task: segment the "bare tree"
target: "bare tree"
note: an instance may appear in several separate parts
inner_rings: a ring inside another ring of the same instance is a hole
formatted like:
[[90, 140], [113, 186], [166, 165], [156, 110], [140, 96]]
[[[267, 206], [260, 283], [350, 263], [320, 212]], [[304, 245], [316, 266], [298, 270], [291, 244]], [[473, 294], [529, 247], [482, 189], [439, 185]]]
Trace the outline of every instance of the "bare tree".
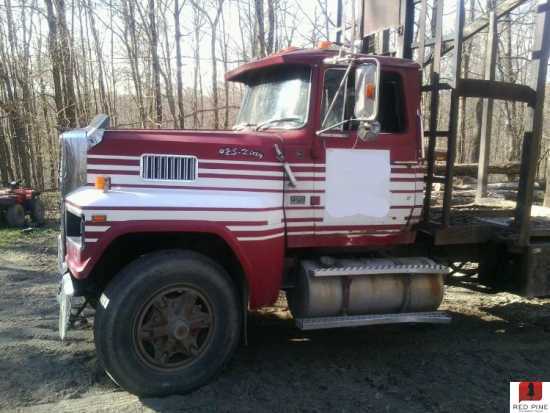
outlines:
[[174, 21], [175, 33], [176, 55], [176, 68], [177, 98], [178, 112], [179, 128], [185, 129], [185, 120], [183, 100], [183, 92], [182, 71], [183, 65], [182, 61], [181, 42], [182, 33], [181, 35], [180, 16], [184, 2], [180, 6], [179, 0], [174, 0]]
[[218, 87], [217, 58], [216, 48], [217, 28], [220, 17], [223, 10], [223, 6], [224, 0], [216, 0], [212, 17], [209, 12], [199, 5], [195, 0], [190, 0], [193, 4], [204, 16], [209, 22], [211, 30], [210, 37], [211, 37], [210, 42], [212, 65], [212, 94], [214, 110], [214, 128], [219, 129], [219, 107]]

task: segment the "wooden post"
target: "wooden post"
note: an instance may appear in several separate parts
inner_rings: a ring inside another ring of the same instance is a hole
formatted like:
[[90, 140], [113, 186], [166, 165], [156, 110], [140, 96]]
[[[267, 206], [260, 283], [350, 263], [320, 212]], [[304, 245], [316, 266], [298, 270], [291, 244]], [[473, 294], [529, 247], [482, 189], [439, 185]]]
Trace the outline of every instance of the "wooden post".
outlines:
[[533, 197], [533, 189], [539, 157], [543, 123], [543, 109], [550, 45], [550, 0], [539, 0], [537, 6], [536, 28], [530, 65], [529, 84], [536, 92], [536, 102], [525, 118], [525, 131], [522, 150], [522, 163], [517, 202], [515, 213], [515, 224], [518, 229], [518, 245], [523, 246], [529, 245], [531, 208]]
[[377, 54], [382, 55], [387, 55], [389, 52], [389, 47], [390, 33], [388, 29], [384, 29], [376, 33], [377, 43]]
[[462, 50], [464, 19], [464, 0], [457, 0], [456, 7], [456, 20], [454, 38], [454, 55], [452, 61], [452, 78], [450, 84], [452, 88], [451, 97], [449, 123], [449, 134], [447, 144], [447, 156], [443, 208], [443, 226], [450, 226], [450, 209], [452, 200], [453, 168], [456, 156], [457, 125], [459, 105], [460, 91]]
[[412, 59], [412, 45], [414, 26], [414, 0], [401, 0], [400, 15], [400, 25], [397, 42], [397, 48], [396, 57], [407, 59]]
[[337, 45], [342, 43], [343, 35], [343, 2], [342, 0], [338, 0], [337, 3], [337, 24], [336, 41]]
[[[488, 173], [488, 169], [490, 154], [491, 137], [492, 129], [493, 105], [493, 99], [487, 98], [483, 100], [482, 119], [480, 144], [478, 178], [476, 196], [476, 202], [487, 196]], [[495, 11], [491, 10], [489, 16], [489, 29], [487, 37], [487, 48], [485, 64], [485, 70], [484, 79], [494, 81], [495, 77], [496, 57], [498, 45], [497, 44], [497, 20]]]
[[417, 62], [420, 66], [421, 74], [423, 70], [423, 66], [425, 58], [425, 38], [426, 40], [425, 31], [426, 20], [427, 8], [427, 0], [421, 0], [421, 4], [419, 20], [418, 37], [418, 51]]
[[434, 171], [435, 157], [435, 151], [437, 136], [439, 105], [439, 92], [440, 68], [442, 45], [442, 34], [443, 0], [435, 0], [434, 8], [435, 16], [434, 29], [435, 27], [434, 42], [435, 42], [432, 54], [433, 58], [430, 73], [430, 84], [431, 88], [430, 95], [429, 141], [428, 143], [427, 160], [426, 192], [425, 195], [423, 213], [423, 221], [428, 223], [430, 209], [431, 195]]

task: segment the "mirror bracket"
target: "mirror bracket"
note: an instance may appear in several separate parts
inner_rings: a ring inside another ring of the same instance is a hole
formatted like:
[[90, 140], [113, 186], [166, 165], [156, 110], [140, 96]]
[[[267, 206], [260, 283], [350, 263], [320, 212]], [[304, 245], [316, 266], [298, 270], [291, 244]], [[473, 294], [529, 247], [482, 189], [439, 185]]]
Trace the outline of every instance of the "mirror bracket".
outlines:
[[379, 134], [381, 130], [381, 124], [377, 121], [363, 121], [359, 123], [357, 135], [361, 141], [372, 141], [376, 139]]

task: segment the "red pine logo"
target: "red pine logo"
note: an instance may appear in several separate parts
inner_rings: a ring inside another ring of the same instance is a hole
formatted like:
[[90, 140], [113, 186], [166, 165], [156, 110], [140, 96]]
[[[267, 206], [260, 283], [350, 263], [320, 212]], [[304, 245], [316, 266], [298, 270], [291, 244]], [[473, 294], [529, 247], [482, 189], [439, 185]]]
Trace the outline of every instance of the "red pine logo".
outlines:
[[542, 398], [542, 382], [519, 382], [519, 402], [524, 401], [540, 401]]

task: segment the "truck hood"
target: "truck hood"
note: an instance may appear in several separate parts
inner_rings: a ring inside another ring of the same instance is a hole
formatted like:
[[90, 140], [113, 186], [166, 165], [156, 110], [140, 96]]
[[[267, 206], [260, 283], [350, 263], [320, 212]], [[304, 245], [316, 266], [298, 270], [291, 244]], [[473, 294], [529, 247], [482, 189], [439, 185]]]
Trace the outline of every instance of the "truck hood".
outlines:
[[282, 139], [274, 133], [246, 131], [182, 130], [106, 130], [101, 143], [89, 150], [88, 156], [140, 156], [144, 154], [193, 155], [200, 159], [260, 162], [277, 162], [274, 144], [282, 145]]

